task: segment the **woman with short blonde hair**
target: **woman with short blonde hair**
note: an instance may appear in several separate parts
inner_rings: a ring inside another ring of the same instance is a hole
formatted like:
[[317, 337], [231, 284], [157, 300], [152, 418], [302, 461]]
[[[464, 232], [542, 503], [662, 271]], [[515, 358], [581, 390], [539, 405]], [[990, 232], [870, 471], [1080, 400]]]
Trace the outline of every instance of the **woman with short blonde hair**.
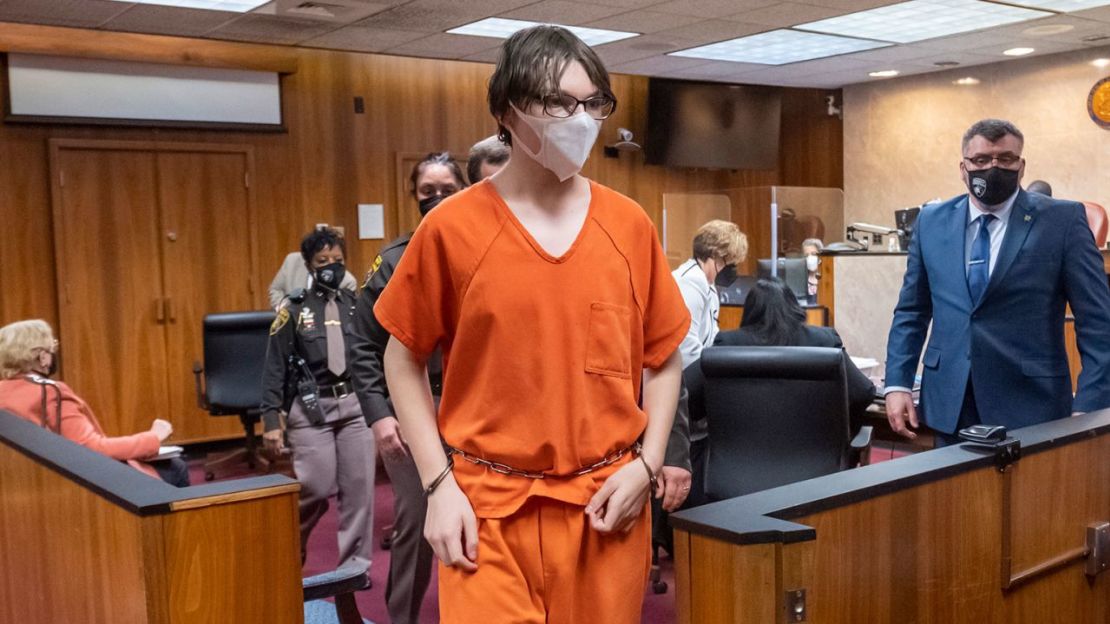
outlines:
[[16, 322], [0, 328], [0, 408], [57, 433], [76, 443], [120, 461], [125, 461], [135, 468], [153, 477], [159, 477], [174, 485], [185, 486], [189, 485], [186, 465], [181, 459], [165, 460], [152, 464], [142, 461], [158, 454], [160, 445], [173, 431], [172, 425], [165, 420], [155, 419], [149, 431], [127, 436], [107, 437], [90, 407], [65, 383], [49, 379], [56, 369], [58, 345], [48, 322], [36, 319]]
[[722, 220], [712, 220], [701, 226], [696, 233], [693, 242], [693, 257], [704, 262], [711, 259], [718, 259], [724, 262], [725, 266], [737, 264], [745, 260], [748, 252], [748, 242], [746, 236], [735, 223]]

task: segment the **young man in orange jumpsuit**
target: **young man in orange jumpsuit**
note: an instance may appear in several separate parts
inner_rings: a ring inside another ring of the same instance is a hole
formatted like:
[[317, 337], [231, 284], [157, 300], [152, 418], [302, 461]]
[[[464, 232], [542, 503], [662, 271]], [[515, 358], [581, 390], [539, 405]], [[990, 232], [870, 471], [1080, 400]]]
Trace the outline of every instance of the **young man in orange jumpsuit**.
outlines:
[[[425, 534], [442, 563], [439, 591], [443, 623], [638, 623], [649, 564], [648, 495], [662, 464], [679, 390], [681, 362], [677, 349], [691, 322], [648, 216], [634, 201], [578, 175], [604, 120], [616, 107], [607, 72], [594, 52], [565, 29], [540, 25], [509, 37], [489, 86], [490, 109], [513, 156], [501, 172], [449, 198], [425, 218], [374, 310], [391, 337], [385, 356], [386, 377], [395, 408], [429, 498]], [[444, 353], [444, 388], [438, 415], [434, 410], [424, 362], [438, 345]]]

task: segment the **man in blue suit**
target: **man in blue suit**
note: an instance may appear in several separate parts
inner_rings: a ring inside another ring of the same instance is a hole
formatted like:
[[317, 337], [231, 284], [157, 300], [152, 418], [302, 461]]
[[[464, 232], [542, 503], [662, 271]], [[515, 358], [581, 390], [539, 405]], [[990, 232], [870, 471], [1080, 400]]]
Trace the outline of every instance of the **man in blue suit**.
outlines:
[[[886, 376], [886, 411], [893, 430], [912, 439], [919, 424], [910, 393], [930, 321], [934, 325], [924, 354], [921, 405], [924, 421], [935, 433], [938, 445], [955, 444], [957, 430], [975, 424], [998, 424], [1013, 429], [1110, 406], [1110, 287], [1082, 205], [1023, 191], [1019, 185], [1024, 169], [1022, 133], [1008, 121], [989, 119], [975, 123], [963, 136], [960, 172], [969, 193], [922, 209], [908, 251], [908, 264], [888, 340]], [[1070, 303], [1083, 365], [1073, 402], [1064, 338], [1065, 305]]]

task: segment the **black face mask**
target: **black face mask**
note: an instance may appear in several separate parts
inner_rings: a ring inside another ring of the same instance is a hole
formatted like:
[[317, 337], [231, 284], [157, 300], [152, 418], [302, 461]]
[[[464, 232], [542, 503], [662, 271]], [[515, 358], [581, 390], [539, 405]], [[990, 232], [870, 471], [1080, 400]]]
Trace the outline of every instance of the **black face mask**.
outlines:
[[716, 286], [727, 287], [737, 280], [737, 270], [736, 265], [731, 264], [724, 267], [718, 274], [714, 281]]
[[983, 204], [989, 206], [995, 206], [1001, 204], [1017, 190], [1019, 171], [995, 167], [983, 170], [967, 171], [968, 180], [967, 185], [970, 193]]
[[434, 195], [423, 199], [419, 200], [419, 210], [423, 218], [425, 216], [441, 202], [445, 197], [441, 195]]
[[316, 283], [331, 290], [338, 290], [345, 276], [345, 265], [341, 262], [335, 262], [315, 270], [315, 277]]

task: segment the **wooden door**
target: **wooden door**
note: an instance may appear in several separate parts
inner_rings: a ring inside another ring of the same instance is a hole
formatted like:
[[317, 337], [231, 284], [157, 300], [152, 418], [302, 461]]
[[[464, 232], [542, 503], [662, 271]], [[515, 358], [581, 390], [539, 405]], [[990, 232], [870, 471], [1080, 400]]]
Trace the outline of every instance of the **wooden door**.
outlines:
[[181, 151], [160, 151], [156, 154], [159, 200], [161, 211], [160, 232], [167, 313], [166, 335], [169, 414], [177, 432], [174, 438], [192, 441], [227, 437], [243, 433], [237, 417], [213, 418], [197, 407], [192, 369], [194, 361], [203, 363], [202, 322], [206, 313], [254, 310], [257, 290], [253, 276], [255, 263], [249, 189], [250, 147], [219, 147], [202, 151], [197, 146]]
[[89, 402], [109, 436], [129, 434], [148, 429], [153, 418], [168, 416], [164, 311], [157, 222], [158, 217], [155, 162], [150, 153], [65, 146], [54, 142], [50, 147], [53, 188], [55, 249], [59, 295], [59, 333], [63, 365], [62, 378]]
[[[392, 210], [386, 210], [386, 242], [398, 237], [407, 232], [414, 231], [422, 219], [417, 201], [414, 197], [411, 180], [412, 169], [427, 156], [428, 152], [397, 152], [395, 162], [395, 204]], [[454, 158], [455, 162], [465, 174], [467, 164], [466, 159]]]

